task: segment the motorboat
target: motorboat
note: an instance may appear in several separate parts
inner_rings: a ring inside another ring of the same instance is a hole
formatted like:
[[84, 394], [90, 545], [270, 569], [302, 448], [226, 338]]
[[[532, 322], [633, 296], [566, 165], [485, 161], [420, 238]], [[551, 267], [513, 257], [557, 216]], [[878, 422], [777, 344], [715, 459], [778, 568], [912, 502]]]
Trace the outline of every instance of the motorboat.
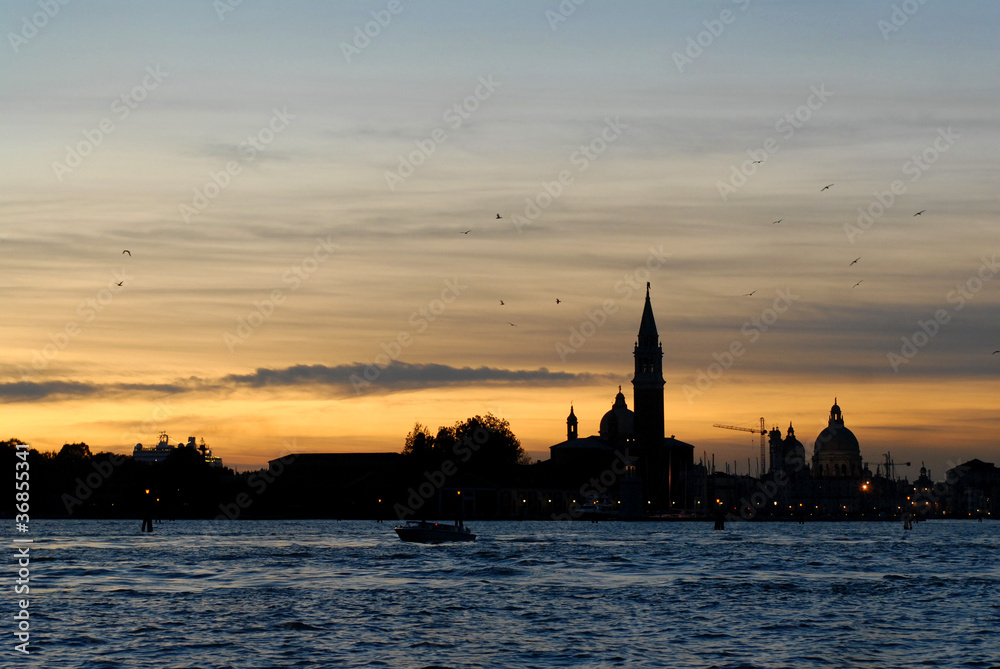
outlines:
[[476, 540], [476, 535], [460, 521], [450, 524], [439, 523], [421, 520], [423, 521], [410, 521], [402, 526], [396, 526], [395, 530], [400, 539], [405, 542], [438, 544], [448, 542], [464, 542]]

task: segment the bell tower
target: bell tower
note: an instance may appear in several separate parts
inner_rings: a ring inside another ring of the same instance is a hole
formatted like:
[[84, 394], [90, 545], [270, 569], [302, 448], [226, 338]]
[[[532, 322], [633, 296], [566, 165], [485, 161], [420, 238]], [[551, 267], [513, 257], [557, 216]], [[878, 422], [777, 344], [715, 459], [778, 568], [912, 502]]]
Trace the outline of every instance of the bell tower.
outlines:
[[650, 284], [647, 283], [646, 297], [636, 344], [634, 349], [635, 371], [633, 380], [634, 398], [634, 430], [635, 440], [641, 453], [661, 447], [664, 439], [664, 381], [662, 373], [662, 363], [663, 353], [654, 318], [649, 295]]
[[567, 422], [567, 439], [569, 442], [578, 438], [578, 420], [574, 413], [572, 405], [571, 406], [571, 410], [566, 422]]

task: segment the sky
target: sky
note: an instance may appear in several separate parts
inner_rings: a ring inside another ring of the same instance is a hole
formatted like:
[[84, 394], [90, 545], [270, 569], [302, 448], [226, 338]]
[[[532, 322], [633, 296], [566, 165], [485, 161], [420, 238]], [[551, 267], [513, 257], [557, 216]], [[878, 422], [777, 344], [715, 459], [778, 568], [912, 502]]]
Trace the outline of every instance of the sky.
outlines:
[[0, 62], [3, 155], [0, 159], [0, 432], [47, 451], [81, 440], [97, 450], [130, 453], [134, 444], [202, 437], [227, 465], [253, 469], [288, 452], [398, 451], [416, 421], [435, 429], [487, 411], [505, 419], [535, 459], [564, 438], [571, 404], [584, 434], [595, 434], [620, 385], [631, 408], [632, 355], [647, 281], [664, 352], [666, 433], [744, 471], [759, 449], [758, 435], [714, 428], [714, 424], [793, 427], [809, 453], [836, 397], [872, 468], [889, 454], [912, 481], [924, 461], [935, 477], [969, 458], [999, 461], [1000, 267], [997, 263], [1000, 69], [996, 43], [1000, 5], [986, 0], [934, 1], [500, 2], [184, 0], [161, 2], [5, 1]]

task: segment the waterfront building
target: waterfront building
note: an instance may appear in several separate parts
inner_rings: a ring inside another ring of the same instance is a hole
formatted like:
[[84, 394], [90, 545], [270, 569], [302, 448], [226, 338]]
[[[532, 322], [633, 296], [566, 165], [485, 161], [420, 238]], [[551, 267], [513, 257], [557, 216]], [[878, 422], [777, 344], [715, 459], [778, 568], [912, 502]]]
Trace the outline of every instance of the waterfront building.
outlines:
[[[586, 480], [587, 476], [604, 475], [609, 480], [608, 470], [614, 473], [613, 492], [620, 497], [624, 475], [617, 472], [629, 465], [639, 485], [631, 480], [626, 487], [630, 497], [639, 494], [644, 515], [694, 507], [694, 486], [690, 484], [693, 461], [693, 446], [665, 434], [664, 402], [663, 351], [656, 325], [647, 284], [646, 296], [634, 349], [633, 404], [635, 410], [630, 410], [620, 386], [611, 408], [601, 418], [598, 435], [579, 438], [579, 422], [572, 407], [567, 418], [567, 439], [550, 447], [551, 461], [554, 467], [573, 479]], [[636, 500], [630, 499], [624, 501], [628, 510], [635, 509]]]

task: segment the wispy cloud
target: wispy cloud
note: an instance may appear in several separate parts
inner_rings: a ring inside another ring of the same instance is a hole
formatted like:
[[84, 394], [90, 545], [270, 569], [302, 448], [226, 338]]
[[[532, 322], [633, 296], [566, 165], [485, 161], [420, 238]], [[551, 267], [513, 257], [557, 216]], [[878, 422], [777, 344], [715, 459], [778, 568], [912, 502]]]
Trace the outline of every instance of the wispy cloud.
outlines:
[[[112, 383], [106, 384], [75, 382], [59, 380], [0, 383], [0, 403], [28, 402], [41, 400], [58, 401], [123, 394], [168, 394], [201, 392], [227, 393], [241, 389], [265, 389], [326, 388], [335, 395], [352, 396], [356, 394], [352, 379], [365, 379], [375, 368], [361, 362], [337, 366], [315, 365], [295, 365], [284, 368], [259, 368], [249, 374], [230, 374], [216, 379], [188, 378], [166, 383]], [[611, 379], [605, 375], [551, 371], [543, 367], [531, 370], [488, 367], [456, 367], [440, 364], [412, 364], [396, 362], [380, 370], [376, 383], [369, 384], [365, 391], [371, 393], [484, 384], [548, 386], [583, 384]]]
[[0, 384], [0, 402], [17, 402], [34, 401], [44, 399], [65, 399], [87, 397], [94, 395], [101, 391], [102, 386], [78, 382], [62, 381], [54, 381], [38, 382], [23, 381]]
[[[477, 367], [456, 367], [440, 364], [412, 364], [396, 362], [382, 369], [372, 389], [382, 388], [387, 391], [395, 390], [485, 383], [562, 385], [592, 381], [603, 377], [599, 375], [549, 371], [543, 367], [532, 370], [514, 370], [483, 366]], [[366, 378], [366, 371], [371, 372], [375, 367], [356, 363], [331, 367], [323, 365], [297, 365], [282, 369], [258, 368], [253, 374], [229, 375], [222, 379], [223, 383], [256, 388], [267, 387], [286, 387], [308, 385], [319, 385], [340, 388], [352, 388], [351, 377]]]

